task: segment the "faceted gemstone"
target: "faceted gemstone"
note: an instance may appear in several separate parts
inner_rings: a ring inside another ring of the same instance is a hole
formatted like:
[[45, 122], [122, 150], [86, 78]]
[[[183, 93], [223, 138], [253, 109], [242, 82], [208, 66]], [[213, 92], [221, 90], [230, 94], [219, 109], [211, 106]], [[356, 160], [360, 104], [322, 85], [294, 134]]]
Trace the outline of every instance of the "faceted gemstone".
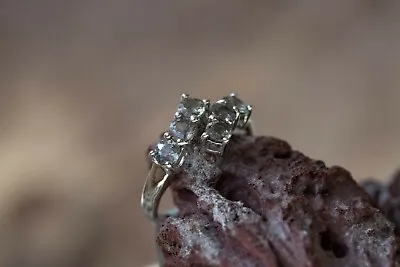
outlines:
[[223, 98], [227, 103], [230, 106], [236, 106], [240, 113], [244, 113], [248, 112], [247, 105], [244, 104], [243, 101], [242, 101], [234, 95], [231, 95]]
[[178, 113], [183, 117], [188, 119], [190, 118], [194, 119], [198, 119], [202, 117], [205, 114], [206, 110], [206, 105], [202, 100], [188, 97], [189, 98], [184, 98], [181, 102], [178, 107]]
[[191, 122], [184, 119], [176, 119], [170, 123], [170, 131], [171, 135], [175, 137], [177, 139], [184, 141], [188, 141], [192, 139], [196, 133], [196, 128], [195, 124]]
[[158, 144], [156, 146], [154, 150], [154, 156], [158, 163], [163, 164], [169, 164], [173, 165], [177, 164], [180, 157], [181, 151], [181, 147], [174, 141], [169, 139], [163, 138], [162, 138]]
[[236, 118], [236, 111], [231, 107], [227, 105], [226, 105], [225, 101], [218, 101], [211, 106], [211, 111], [217, 120], [221, 121], [225, 121], [232, 124], [235, 122]]
[[215, 121], [207, 125], [205, 132], [209, 137], [212, 141], [221, 142], [230, 138], [232, 134], [232, 125], [222, 121]]
[[223, 98], [226, 102], [228, 106], [233, 108], [234, 105], [238, 110], [240, 114], [240, 117], [239, 126], [244, 126], [250, 116], [251, 112], [251, 109], [249, 109], [248, 105], [247, 105], [242, 101], [234, 95], [231, 95]]

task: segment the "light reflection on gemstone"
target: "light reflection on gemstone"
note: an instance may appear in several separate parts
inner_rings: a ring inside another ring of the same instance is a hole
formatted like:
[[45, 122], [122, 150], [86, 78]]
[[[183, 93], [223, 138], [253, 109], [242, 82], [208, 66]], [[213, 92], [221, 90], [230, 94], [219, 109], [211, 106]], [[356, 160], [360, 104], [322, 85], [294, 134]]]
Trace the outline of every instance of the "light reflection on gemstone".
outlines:
[[182, 150], [182, 148], [174, 141], [170, 139], [162, 138], [156, 146], [153, 152], [154, 152], [154, 156], [158, 163], [161, 164], [165, 165], [169, 164], [172, 165], [176, 165], [179, 161]]
[[212, 141], [221, 142], [230, 138], [232, 134], [232, 125], [222, 121], [215, 121], [213, 122], [208, 124], [205, 132], [209, 137]]
[[203, 100], [187, 97], [189, 98], [184, 98], [181, 102], [178, 107], [178, 114], [183, 117], [187, 119], [191, 119], [196, 120], [200, 118], [204, 115], [205, 115], [206, 109], [206, 105]]
[[192, 139], [196, 133], [196, 127], [195, 123], [193, 123], [184, 119], [176, 119], [170, 123], [170, 131], [172, 136], [179, 140], [186, 141], [188, 141]]
[[227, 106], [225, 101], [219, 101], [217, 102], [211, 106], [211, 111], [215, 118], [220, 121], [226, 121], [227, 123], [234, 124], [237, 116], [236, 111], [232, 108], [234, 107]]
[[209, 101], [190, 97], [184, 94], [181, 98], [181, 101], [175, 114], [175, 119], [170, 123], [169, 130], [160, 141], [152, 152], [155, 162], [167, 166], [176, 167], [183, 163], [183, 152], [190, 150], [190, 146], [195, 145], [200, 139], [200, 134], [203, 133], [201, 139], [203, 143], [203, 149], [212, 153], [222, 154], [227, 143], [236, 127], [243, 129], [251, 114], [252, 107], [247, 105], [233, 94], [225, 97], [215, 103], [210, 107]]
[[243, 127], [247, 122], [251, 114], [251, 107], [250, 107], [247, 105], [241, 100], [236, 96], [234, 94], [230, 94], [232, 95], [223, 98], [226, 102], [228, 106], [232, 108], [234, 107], [238, 110], [240, 114], [238, 126], [241, 127]]

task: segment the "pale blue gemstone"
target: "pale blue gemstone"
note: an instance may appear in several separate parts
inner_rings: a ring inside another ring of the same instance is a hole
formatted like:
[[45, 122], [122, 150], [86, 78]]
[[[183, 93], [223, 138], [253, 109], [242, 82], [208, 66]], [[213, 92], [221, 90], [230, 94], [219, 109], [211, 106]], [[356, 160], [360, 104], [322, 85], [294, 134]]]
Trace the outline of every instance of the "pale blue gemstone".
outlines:
[[201, 117], [205, 114], [206, 110], [206, 105], [202, 100], [194, 98], [187, 98], [182, 100], [178, 107], [178, 113], [182, 116], [187, 119], [192, 118], [197, 119]]
[[224, 100], [227, 102], [228, 106], [232, 107], [235, 106], [239, 111], [242, 115], [248, 116], [250, 112], [247, 105], [242, 101], [240, 99], [233, 95], [225, 97], [224, 96]]
[[174, 120], [175, 121], [172, 121], [169, 128], [172, 135], [178, 139], [182, 140], [185, 138], [186, 134], [186, 128], [184, 123], [182, 122], [178, 122]]
[[244, 102], [234, 95], [231, 95], [227, 97], [224, 97], [224, 99], [229, 107], [233, 108], [234, 106], [239, 112], [239, 120], [238, 125], [239, 127], [243, 127], [247, 122], [251, 114], [251, 108], [249, 108], [248, 104], [247, 106]]
[[217, 122], [210, 123], [207, 127], [205, 131], [206, 133], [212, 141], [221, 142], [225, 140], [227, 140], [231, 137], [233, 129], [231, 124], [221, 121], [215, 121]]
[[191, 140], [195, 133], [195, 128], [193, 124], [193, 123], [183, 120], [175, 120], [171, 122], [170, 127], [170, 131], [171, 135], [180, 140], [187, 141]]
[[233, 108], [233, 107], [228, 106], [223, 102], [215, 102], [211, 107], [211, 112], [214, 114], [215, 118], [219, 120], [220, 121], [225, 121], [232, 124], [235, 122], [236, 116], [236, 112]]
[[156, 160], [161, 164], [170, 164], [172, 165], [177, 164], [180, 157], [181, 152], [181, 148], [177, 143], [172, 140], [162, 139], [157, 145], [155, 149], [154, 150]]

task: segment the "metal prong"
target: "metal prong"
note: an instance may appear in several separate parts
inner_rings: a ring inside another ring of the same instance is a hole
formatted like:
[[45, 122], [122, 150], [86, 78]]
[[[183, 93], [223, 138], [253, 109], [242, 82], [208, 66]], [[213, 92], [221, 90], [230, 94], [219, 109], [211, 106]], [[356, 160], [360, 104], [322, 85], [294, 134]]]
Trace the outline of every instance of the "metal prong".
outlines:
[[215, 155], [221, 155], [223, 154], [219, 151], [208, 149], [206, 149], [207, 152], [212, 154]]
[[205, 150], [209, 153], [216, 155], [222, 155], [226, 145], [228, 141], [223, 141], [222, 143], [218, 142], [214, 142], [210, 140], [207, 140], [205, 144]]
[[[247, 124], [251, 116], [253, 108], [251, 105], [248, 105], [247, 107], [249, 112], [246, 118], [245, 124]], [[252, 128], [251, 125], [250, 128]], [[252, 135], [252, 132], [251, 133]]]
[[211, 113], [208, 118], [209, 122], [214, 122], [216, 118], [215, 114], [213, 113]]
[[181, 157], [178, 163], [177, 167], [181, 167], [183, 164], [185, 160], [185, 155], [183, 153], [185, 152], [182, 152], [183, 155]]
[[179, 119], [182, 117], [182, 113], [181, 115], [177, 110], [174, 115], [174, 118]]
[[166, 169], [169, 169], [167, 170], [172, 169], [172, 165], [170, 163], [166, 163], [165, 165], [164, 163], [164, 167], [166, 167]]
[[189, 144], [189, 141], [186, 141], [178, 140], [178, 145], [180, 146], [184, 146]]
[[155, 156], [155, 151], [153, 150], [152, 149], [149, 153], [150, 156], [153, 157]]
[[192, 123], [196, 123], [200, 121], [200, 118], [193, 116], [192, 117], [191, 115], [190, 120]]
[[164, 132], [163, 135], [164, 138], [168, 140], [172, 138], [172, 137], [169, 132]]
[[239, 109], [235, 106], [232, 107], [236, 114], [236, 119], [238, 119], [240, 115], [240, 113]]
[[224, 139], [222, 143], [223, 147], [225, 147], [229, 141], [230, 138], [226, 139]]
[[233, 128], [236, 128], [239, 122], [240, 118], [240, 112], [236, 106], [233, 106], [233, 108], [235, 112], [235, 119], [233, 123]]
[[229, 94], [229, 95], [233, 97], [236, 96], [237, 96], [237, 94], [233, 92]]
[[181, 96], [180, 100], [181, 98], [181, 102], [182, 101], [188, 98], [189, 96], [189, 94], [183, 93]]
[[211, 101], [210, 103], [210, 100], [206, 99], [204, 99], [202, 100], [205, 105], [206, 105], [206, 109], [209, 109]]
[[208, 140], [209, 136], [208, 134], [204, 132], [201, 136], [201, 140], [204, 142]]
[[223, 104], [227, 104], [227, 103], [226, 99], [221, 99], [217, 101], [214, 103]]

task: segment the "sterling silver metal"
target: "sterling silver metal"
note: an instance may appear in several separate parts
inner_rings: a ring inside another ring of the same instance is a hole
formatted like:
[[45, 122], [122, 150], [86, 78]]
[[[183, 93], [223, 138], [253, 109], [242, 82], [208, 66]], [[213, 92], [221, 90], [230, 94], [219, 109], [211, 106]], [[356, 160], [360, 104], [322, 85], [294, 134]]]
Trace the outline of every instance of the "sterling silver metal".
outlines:
[[[142, 192], [141, 201], [141, 205], [144, 212], [147, 217], [151, 220], [155, 220], [158, 216], [157, 212], [160, 200], [162, 196], [168, 187], [170, 179], [173, 175], [175, 170], [182, 166], [185, 158], [186, 152], [185, 148], [181, 148], [179, 153], [178, 158], [175, 162], [160, 162], [156, 154], [156, 150], [153, 150], [149, 153], [152, 159], [152, 165], [148, 175]], [[172, 140], [172, 136], [167, 132], [162, 135], [163, 140], [170, 141]], [[182, 144], [177, 143], [178, 146]]]
[[161, 166], [153, 163], [149, 173], [147, 177], [146, 181], [141, 198], [141, 205], [144, 212], [147, 217], [151, 220], [155, 220], [158, 216], [157, 212], [161, 197], [162, 197], [168, 186], [171, 173], [167, 171]]
[[181, 101], [175, 114], [174, 119], [171, 123], [169, 131], [165, 132], [156, 146], [150, 153], [152, 161], [152, 165], [146, 180], [141, 197], [141, 205], [145, 214], [150, 220], [155, 221], [159, 218], [158, 207], [162, 196], [168, 187], [173, 176], [179, 171], [183, 164], [188, 151], [194, 149], [195, 146], [200, 146], [205, 152], [221, 156], [233, 133], [252, 135], [253, 129], [249, 119], [252, 111], [252, 107], [243, 103], [235, 94], [231, 94], [211, 105], [209, 100], [203, 100], [192, 98], [186, 94], [182, 94]]

